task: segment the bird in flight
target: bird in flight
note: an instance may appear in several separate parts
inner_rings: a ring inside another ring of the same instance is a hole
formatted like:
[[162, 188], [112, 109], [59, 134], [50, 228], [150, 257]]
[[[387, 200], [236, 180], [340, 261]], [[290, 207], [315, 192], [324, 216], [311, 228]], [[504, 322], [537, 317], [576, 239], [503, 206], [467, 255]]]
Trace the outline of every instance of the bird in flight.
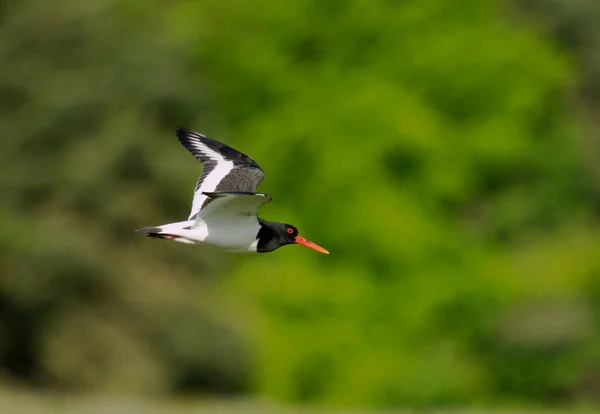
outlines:
[[267, 253], [287, 244], [299, 244], [328, 255], [328, 251], [299, 235], [297, 228], [289, 224], [264, 220], [258, 216], [258, 208], [272, 199], [267, 194], [254, 192], [264, 177], [264, 172], [252, 158], [226, 145], [199, 133], [181, 127], [176, 130], [180, 143], [202, 163], [202, 174], [196, 183], [189, 220], [157, 226], [136, 229], [150, 237], [192, 244], [211, 244], [235, 252], [248, 252]]

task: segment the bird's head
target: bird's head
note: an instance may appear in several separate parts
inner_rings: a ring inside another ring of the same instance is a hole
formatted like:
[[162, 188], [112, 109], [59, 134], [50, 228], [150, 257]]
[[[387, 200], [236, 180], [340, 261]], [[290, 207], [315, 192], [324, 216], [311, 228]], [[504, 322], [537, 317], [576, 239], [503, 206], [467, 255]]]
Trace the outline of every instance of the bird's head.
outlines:
[[258, 242], [257, 251], [262, 252], [270, 252], [284, 245], [291, 244], [299, 244], [324, 254], [329, 254], [328, 251], [314, 243], [299, 235], [297, 228], [290, 224], [275, 222], [268, 222], [261, 219], [261, 228], [258, 234]]

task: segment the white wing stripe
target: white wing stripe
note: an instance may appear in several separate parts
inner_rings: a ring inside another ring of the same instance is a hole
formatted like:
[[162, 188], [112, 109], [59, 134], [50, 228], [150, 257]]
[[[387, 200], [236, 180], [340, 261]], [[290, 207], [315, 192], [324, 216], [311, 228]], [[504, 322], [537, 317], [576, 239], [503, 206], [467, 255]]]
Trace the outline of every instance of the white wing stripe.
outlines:
[[215, 167], [205, 178], [194, 194], [192, 206], [189, 218], [190, 220], [200, 209], [207, 196], [201, 194], [204, 192], [211, 192], [215, 191], [221, 180], [229, 174], [234, 167], [233, 161], [227, 160], [217, 152], [211, 149], [199, 141], [191, 141], [190, 144], [196, 149], [200, 151], [209, 158], [217, 162]]

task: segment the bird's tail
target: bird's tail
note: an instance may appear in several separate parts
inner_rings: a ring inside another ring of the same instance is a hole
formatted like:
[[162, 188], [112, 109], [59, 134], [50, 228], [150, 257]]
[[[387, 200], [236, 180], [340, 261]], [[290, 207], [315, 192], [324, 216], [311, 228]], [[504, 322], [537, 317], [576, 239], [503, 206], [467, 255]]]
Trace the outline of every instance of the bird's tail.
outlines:
[[146, 227], [142, 228], [136, 229], [136, 232], [144, 233], [148, 236], [146, 237], [154, 238], [158, 238], [162, 239], [173, 240], [179, 237], [178, 235], [164, 233], [161, 227]]
[[145, 233], [147, 237], [154, 238], [179, 241], [180, 242], [193, 244], [194, 242], [186, 238], [183, 234], [186, 229], [180, 225], [182, 223], [174, 223], [166, 225], [140, 228], [136, 229], [136, 232]]

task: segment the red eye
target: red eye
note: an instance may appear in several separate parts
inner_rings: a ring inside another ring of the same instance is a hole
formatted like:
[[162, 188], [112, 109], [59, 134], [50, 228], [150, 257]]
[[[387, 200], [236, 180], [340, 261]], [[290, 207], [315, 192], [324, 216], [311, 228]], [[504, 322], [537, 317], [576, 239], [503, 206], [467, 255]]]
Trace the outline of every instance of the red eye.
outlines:
[[293, 228], [288, 228], [287, 231], [290, 235], [291, 234], [294, 232]]

